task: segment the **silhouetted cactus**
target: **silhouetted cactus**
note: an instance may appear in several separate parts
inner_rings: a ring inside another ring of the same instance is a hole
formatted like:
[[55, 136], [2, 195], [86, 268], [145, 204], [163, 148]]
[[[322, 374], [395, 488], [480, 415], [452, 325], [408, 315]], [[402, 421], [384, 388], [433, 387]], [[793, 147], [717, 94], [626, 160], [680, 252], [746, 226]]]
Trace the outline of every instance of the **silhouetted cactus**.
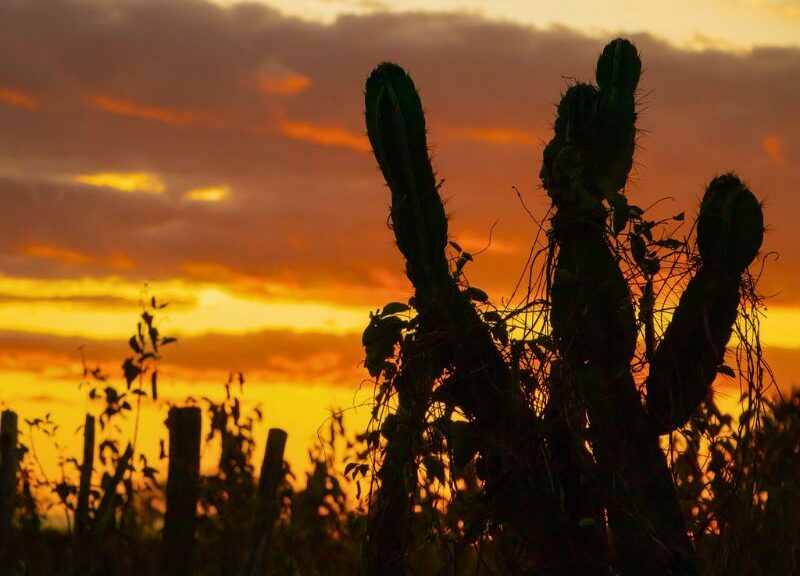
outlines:
[[763, 218], [760, 206], [755, 197], [734, 174], [727, 174], [711, 180], [703, 198], [697, 224], [697, 241], [702, 264], [686, 288], [660, 346], [653, 357], [647, 382], [647, 405], [659, 431], [665, 433], [682, 426], [705, 397], [723, 359], [726, 344], [730, 338], [740, 296], [741, 275], [757, 254], [763, 237]]
[[[447, 237], [447, 224], [428, 155], [425, 123], [420, 100], [412, 81], [399, 66], [385, 64], [378, 67], [368, 79], [366, 89], [366, 120], [369, 137], [377, 160], [392, 193], [391, 219], [398, 244], [407, 261], [406, 271], [413, 283], [422, 287], [418, 294], [418, 305], [421, 310], [431, 309], [435, 299], [434, 295], [447, 285], [449, 270], [444, 254]], [[381, 491], [370, 518], [364, 556], [364, 566], [368, 574], [402, 575], [405, 571], [405, 551], [411, 536], [412, 496], [416, 480], [414, 463], [419, 425], [423, 419], [434, 375], [421, 359], [404, 370], [396, 385], [398, 392], [397, 424], [380, 473]], [[393, 353], [392, 342], [382, 348], [385, 356]], [[367, 339], [369, 334], [365, 332], [365, 345], [371, 344]], [[405, 348], [414, 346], [409, 342]]]
[[[428, 154], [425, 124], [420, 99], [409, 76], [395, 64], [380, 64], [368, 79], [366, 91], [366, 114], [368, 133], [376, 157], [392, 193], [391, 219], [397, 242], [407, 261], [406, 271], [415, 288], [414, 306], [418, 314], [413, 333], [400, 342], [401, 367], [393, 383], [399, 401], [392, 426], [385, 426], [385, 434], [391, 437], [379, 475], [381, 487], [372, 509], [365, 549], [365, 568], [368, 574], [403, 574], [405, 570], [405, 549], [411, 537], [411, 515], [416, 484], [416, 463], [426, 412], [430, 405], [434, 384], [447, 371], [446, 381], [440, 383], [439, 394], [450, 394], [457, 404], [477, 425], [476, 439], [485, 457], [486, 483], [498, 497], [494, 502], [498, 514], [530, 533], [531, 511], [516, 501], [518, 494], [535, 489], [535, 479], [508, 473], [523, 461], [533, 461], [536, 419], [527, 409], [519, 392], [514, 387], [510, 369], [466, 293], [462, 292], [451, 274], [445, 252], [447, 240], [447, 222]], [[539, 549], [538, 555], [549, 553], [539, 540], [530, 547]], [[369, 328], [364, 337], [367, 349], [374, 341]], [[531, 541], [532, 533], [520, 537]]]
[[653, 279], [659, 268], [635, 225], [628, 237], [630, 251], [646, 282], [638, 313], [645, 327], [646, 358], [650, 361], [644, 405], [631, 370], [639, 331], [633, 295], [609, 241], [642, 214], [624, 195], [636, 143], [636, 91], [642, 66], [638, 51], [628, 40], [616, 39], [607, 45], [598, 60], [595, 85], [577, 83], [567, 90], [558, 106], [553, 138], [544, 149], [540, 177], [555, 209], [549, 234], [553, 280], [546, 295], [555, 360], [547, 366], [547, 405], [537, 416], [527, 402], [519, 375], [519, 355], [502, 353], [485, 322], [459, 284], [460, 267], [451, 273], [446, 254], [447, 222], [427, 149], [425, 122], [420, 99], [409, 76], [395, 64], [380, 64], [366, 82], [366, 117], [369, 140], [392, 195], [391, 222], [415, 292], [416, 319], [405, 323], [395, 318], [389, 337], [379, 338], [384, 315], [375, 315], [365, 337], [372, 375], [380, 375], [382, 363], [399, 343], [397, 374], [390, 379], [399, 400], [391, 430], [384, 426], [387, 443], [379, 475], [380, 489], [372, 507], [364, 560], [367, 574], [403, 574], [411, 523], [417, 463], [428, 406], [436, 399], [463, 413], [481, 459], [479, 467], [496, 539], [509, 538], [526, 559], [515, 567], [522, 573], [607, 574], [610, 561], [623, 574], [695, 574], [694, 556], [659, 436], [683, 426], [704, 399], [722, 361], [737, 313], [743, 272], [757, 255], [763, 235], [763, 219], [758, 201], [736, 176], [728, 174], [713, 179], [702, 201], [697, 229], [700, 261], [658, 346], [652, 322]]

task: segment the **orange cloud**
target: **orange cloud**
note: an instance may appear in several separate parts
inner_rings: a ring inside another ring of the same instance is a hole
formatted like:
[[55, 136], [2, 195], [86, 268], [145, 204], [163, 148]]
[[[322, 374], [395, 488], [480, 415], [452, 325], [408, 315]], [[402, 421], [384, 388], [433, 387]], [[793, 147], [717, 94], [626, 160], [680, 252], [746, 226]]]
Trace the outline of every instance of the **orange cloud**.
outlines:
[[73, 265], [78, 265], [90, 263], [93, 259], [90, 255], [67, 248], [57, 246], [38, 244], [32, 244], [23, 247], [22, 252], [24, 255], [38, 258], [53, 260], [63, 263]]
[[202, 112], [172, 108], [144, 105], [125, 99], [117, 98], [102, 94], [90, 94], [89, 103], [91, 107], [106, 112], [118, 115], [159, 122], [168, 125], [181, 127], [195, 125], [219, 126], [222, 122], [218, 117]]
[[20, 91], [0, 87], [0, 101], [10, 106], [26, 109], [30, 111], [35, 111], [38, 107], [38, 101], [32, 96]]
[[282, 134], [292, 139], [304, 141], [325, 146], [346, 147], [361, 152], [369, 152], [371, 148], [368, 139], [362, 134], [338, 126], [321, 124], [310, 122], [301, 122], [284, 119], [280, 121], [279, 127]]
[[478, 141], [493, 145], [516, 145], [538, 147], [542, 147], [542, 138], [529, 131], [511, 128], [450, 127], [449, 131], [454, 137], [462, 139]]
[[785, 158], [783, 154], [782, 138], [774, 135], [766, 136], [762, 141], [762, 148], [763, 150], [774, 165], [779, 166], [783, 166], [785, 162]]
[[496, 255], [508, 255], [521, 253], [524, 245], [519, 241], [511, 239], [501, 239], [487, 235], [483, 237], [477, 234], [459, 232], [458, 234], [454, 234], [454, 240], [465, 250], [472, 253], [488, 251]]
[[27, 256], [42, 259], [50, 260], [71, 266], [92, 265], [98, 265], [116, 270], [129, 270], [133, 269], [134, 265], [133, 261], [122, 253], [115, 252], [110, 258], [100, 259], [87, 253], [78, 251], [65, 247], [43, 244], [28, 244], [21, 249], [21, 253]]
[[[290, 331], [267, 330], [238, 334], [209, 333], [200, 335], [180, 335], [178, 345], [170, 348], [164, 359], [172, 375], [200, 377], [227, 373], [230, 369], [245, 370], [250, 377], [256, 375], [268, 381], [299, 381], [330, 384], [357, 382], [364, 376], [357, 362], [363, 353], [359, 334], [334, 335], [319, 333], [297, 333]], [[108, 372], [114, 374], [126, 350], [127, 335], [116, 338], [95, 338], [74, 335], [64, 336], [0, 330], [0, 372], [5, 368], [38, 370], [44, 367], [78, 368], [79, 356], [78, 349], [82, 344], [91, 362], [108, 368]], [[135, 301], [130, 311], [129, 327], [134, 328], [138, 317]], [[168, 309], [162, 318], [168, 323], [169, 313]]]
[[271, 95], [286, 96], [297, 94], [306, 91], [311, 85], [311, 79], [307, 76], [297, 73], [290, 73], [279, 76], [272, 75], [264, 73], [259, 76], [259, 88], [261, 92]]

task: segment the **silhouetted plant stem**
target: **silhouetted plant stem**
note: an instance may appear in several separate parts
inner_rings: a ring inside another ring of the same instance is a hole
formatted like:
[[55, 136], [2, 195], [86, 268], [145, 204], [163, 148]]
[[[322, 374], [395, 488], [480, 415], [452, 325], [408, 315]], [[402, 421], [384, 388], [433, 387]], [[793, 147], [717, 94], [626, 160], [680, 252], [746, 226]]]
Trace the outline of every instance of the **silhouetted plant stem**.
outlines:
[[169, 453], [168, 476], [166, 494], [166, 506], [161, 553], [161, 576], [186, 576], [191, 575], [194, 552], [194, 542], [200, 473], [201, 411], [196, 407], [172, 407], [169, 412], [167, 422], [169, 433]]
[[[420, 371], [423, 362], [409, 361], [395, 379], [399, 405], [395, 414], [395, 424], [391, 429], [381, 468], [378, 472], [379, 492], [371, 508], [367, 529], [367, 540], [364, 547], [363, 567], [367, 575], [404, 576], [407, 569], [406, 551], [412, 539], [413, 496], [417, 483], [416, 461], [421, 434], [420, 424], [424, 419], [433, 379]], [[414, 357], [414, 344], [410, 343], [404, 347], [407, 359]]]
[[271, 428], [268, 433], [267, 443], [258, 483], [258, 487], [253, 514], [253, 522], [248, 551], [241, 572], [242, 576], [263, 576], [266, 572], [267, 565], [274, 524], [277, 518], [279, 511], [277, 496], [278, 489], [285, 476], [283, 455], [288, 434], [283, 430], [276, 428]]
[[92, 538], [102, 538], [115, 524], [116, 499], [118, 498], [117, 490], [129, 468], [133, 457], [133, 447], [128, 443], [126, 449], [117, 461], [114, 474], [103, 483], [103, 495], [97, 509], [92, 529]]

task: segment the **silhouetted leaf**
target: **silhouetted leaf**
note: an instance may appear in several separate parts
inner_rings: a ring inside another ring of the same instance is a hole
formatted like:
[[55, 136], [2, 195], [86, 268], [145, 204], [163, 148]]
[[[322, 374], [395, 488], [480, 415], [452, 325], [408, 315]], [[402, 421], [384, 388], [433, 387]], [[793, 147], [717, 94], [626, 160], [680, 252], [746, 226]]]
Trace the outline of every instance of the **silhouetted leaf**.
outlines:
[[487, 293], [480, 289], [475, 287], [467, 287], [462, 293], [470, 300], [485, 303], [487, 302], [489, 298]]
[[158, 351], [159, 337], [159, 332], [155, 326], [150, 325], [148, 330], [148, 334], [154, 350], [157, 352]]
[[137, 340], [136, 336], [131, 336], [130, 340], [129, 341], [129, 346], [132, 350], [138, 354], [142, 354], [142, 350]]
[[383, 317], [395, 314], [402, 313], [409, 311], [410, 307], [406, 304], [399, 302], [390, 302], [384, 306], [381, 315]]
[[127, 358], [124, 362], [122, 366], [123, 371], [126, 383], [128, 390], [141, 372], [141, 369], [134, 362], [132, 358]]
[[676, 239], [670, 238], [653, 242], [655, 245], [666, 248], [671, 249], [676, 249], [684, 245], [684, 243]]
[[717, 367], [717, 372], [724, 375], [734, 378], [737, 376], [733, 368], [724, 364]]

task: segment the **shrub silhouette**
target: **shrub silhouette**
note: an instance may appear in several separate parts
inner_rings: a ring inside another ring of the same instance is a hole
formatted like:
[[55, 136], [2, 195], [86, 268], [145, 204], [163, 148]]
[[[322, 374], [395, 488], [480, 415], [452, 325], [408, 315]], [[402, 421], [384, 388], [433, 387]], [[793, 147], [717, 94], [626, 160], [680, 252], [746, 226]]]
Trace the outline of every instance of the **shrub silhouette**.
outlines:
[[[373, 315], [363, 337], [367, 367], [379, 383], [375, 414], [392, 401], [396, 411], [381, 422], [382, 445], [363, 556], [364, 571], [370, 575], [400, 575], [406, 572], [413, 527], [420, 461], [430, 475], [437, 444], [446, 446], [438, 465], [448, 465], [454, 481], [470, 461], [483, 482], [479, 503], [483, 512], [462, 535], [468, 540], [483, 532], [491, 533], [504, 573], [608, 574], [611, 566], [623, 575], [696, 574], [696, 558], [660, 438], [684, 426], [705, 399], [723, 361], [744, 288], [743, 275], [759, 251], [764, 231], [760, 203], [735, 174], [719, 175], [708, 184], [697, 220], [698, 255], [683, 254], [693, 272], [667, 328], [657, 337], [654, 318], [662, 248], [677, 253], [683, 242], [653, 235], [658, 223], [644, 219], [644, 211], [628, 202], [625, 192], [636, 146], [636, 91], [642, 64], [636, 47], [625, 39], [609, 42], [598, 59], [595, 84], [574, 83], [559, 102], [553, 138], [544, 149], [540, 180], [552, 202], [544, 295], [539, 300], [545, 327], [509, 336], [509, 320], [521, 312], [486, 309], [487, 294], [465, 283], [461, 270], [473, 258], [454, 243], [455, 255], [449, 258], [447, 220], [429, 155], [422, 104], [412, 80], [400, 66], [381, 63], [367, 79], [365, 100], [367, 133], [376, 159], [391, 193], [391, 226], [415, 291], [409, 307], [395, 302]], [[633, 373], [640, 339], [647, 371], [644, 404]], [[631, 264], [623, 271], [620, 261], [627, 256]]]

